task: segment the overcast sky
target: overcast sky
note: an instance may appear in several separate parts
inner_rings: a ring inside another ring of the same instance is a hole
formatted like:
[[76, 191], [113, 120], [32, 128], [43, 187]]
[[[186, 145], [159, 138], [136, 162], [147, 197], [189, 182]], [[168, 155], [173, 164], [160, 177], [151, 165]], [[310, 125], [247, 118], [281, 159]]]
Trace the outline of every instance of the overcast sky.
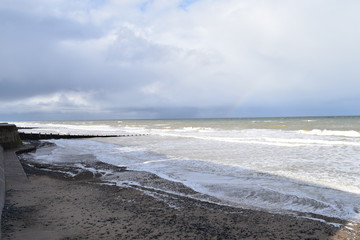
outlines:
[[46, 120], [91, 119], [223, 117], [342, 115], [360, 115], [360, 1], [354, 0], [186, 0], [0, 0], [0, 120]]

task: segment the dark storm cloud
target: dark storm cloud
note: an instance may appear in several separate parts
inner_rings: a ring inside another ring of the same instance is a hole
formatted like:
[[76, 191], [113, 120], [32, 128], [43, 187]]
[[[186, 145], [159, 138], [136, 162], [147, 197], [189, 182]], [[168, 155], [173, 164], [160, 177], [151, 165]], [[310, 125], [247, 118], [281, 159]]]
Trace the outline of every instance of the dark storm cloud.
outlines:
[[79, 83], [72, 81], [75, 79], [68, 79], [69, 72], [76, 71], [69, 56], [64, 57], [56, 48], [57, 41], [63, 39], [81, 39], [99, 36], [100, 32], [92, 30], [91, 27], [78, 24], [63, 19], [59, 19], [51, 17], [40, 17], [27, 14], [22, 12], [6, 11], [0, 11], [0, 27], [1, 31], [0, 42], [1, 55], [0, 56], [1, 69], [0, 78], [0, 100], [23, 98], [39, 94], [53, 92], [63, 89], [70, 89], [79, 87]]
[[[55, 93], [59, 91], [88, 91], [105, 89], [105, 90], [121, 92], [136, 86], [138, 81], [142, 80], [144, 74], [151, 75], [145, 71], [141, 72], [128, 67], [112, 65], [102, 61], [98, 61], [82, 57], [73, 52], [61, 48], [61, 41], [81, 41], [89, 39], [96, 39], [102, 36], [102, 30], [93, 26], [79, 23], [65, 19], [50, 17], [41, 17], [21, 12], [9, 11], [0, 11], [0, 27], [1, 31], [0, 44], [1, 53], [0, 60], [2, 68], [0, 75], [0, 100], [9, 100], [22, 99], [33, 96]], [[135, 53], [130, 53], [126, 55], [126, 51], [132, 51], [130, 47], [113, 45], [108, 51], [107, 60], [115, 61], [121, 58], [128, 57], [127, 61], [142, 57], [137, 55], [150, 49], [149, 45]], [[124, 41], [136, 41], [135, 37], [126, 40], [125, 35]], [[98, 56], [89, 54], [95, 60]], [[137, 48], [141, 48], [144, 44], [139, 44]]]

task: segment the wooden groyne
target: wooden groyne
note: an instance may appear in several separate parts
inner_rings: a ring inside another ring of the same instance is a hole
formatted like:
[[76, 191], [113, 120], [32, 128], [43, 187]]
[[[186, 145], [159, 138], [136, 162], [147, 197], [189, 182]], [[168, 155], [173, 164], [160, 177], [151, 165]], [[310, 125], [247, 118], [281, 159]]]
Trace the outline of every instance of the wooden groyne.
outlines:
[[90, 138], [94, 138], [123, 137], [143, 136], [148, 135], [146, 134], [138, 134], [118, 135], [82, 135], [64, 134], [44, 133], [29, 133], [19, 132], [19, 137], [20, 135], [21, 140], [40, 140], [59, 139], [73, 139]]

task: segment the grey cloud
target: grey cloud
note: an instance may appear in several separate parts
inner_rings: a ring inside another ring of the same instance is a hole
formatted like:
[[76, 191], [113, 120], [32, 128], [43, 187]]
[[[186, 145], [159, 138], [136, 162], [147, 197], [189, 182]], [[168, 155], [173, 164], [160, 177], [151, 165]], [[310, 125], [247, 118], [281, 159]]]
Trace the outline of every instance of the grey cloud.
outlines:
[[124, 27], [120, 29], [116, 33], [117, 40], [109, 47], [107, 56], [110, 61], [117, 61], [127, 63], [135, 64], [141, 62], [147, 62], [151, 63], [161, 61], [169, 60], [169, 56], [174, 49], [171, 49], [170, 47], [158, 45], [159, 44], [152, 43], [144, 38], [135, 35], [133, 31], [130, 30]]
[[[137, 85], [139, 81], [143, 81], [144, 75], [151, 75], [145, 71], [142, 72], [132, 68], [108, 64], [106, 62], [96, 61], [79, 56], [76, 52], [65, 51], [59, 47], [59, 43], [64, 40], [74, 40], [79, 41], [89, 39], [95, 39], [101, 36], [101, 30], [97, 30], [91, 26], [84, 25], [62, 19], [48, 17], [44, 18], [17, 12], [11, 12], [7, 11], [0, 14], [0, 27], [2, 34], [0, 38], [0, 48], [2, 53], [0, 57], [0, 61], [2, 68], [0, 74], [0, 100], [9, 100], [20, 99], [38, 95], [54, 93], [60, 91], [71, 91], [76, 90], [85, 91], [106, 89], [110, 91], [114, 90], [120, 92]], [[123, 46], [123, 50], [127, 52], [127, 46]], [[91, 56], [96, 59], [100, 56]]]
[[[93, 31], [92, 28], [83, 26], [69, 21], [53, 18], [43, 18], [18, 12], [2, 11], [0, 14], [0, 28], [2, 33], [0, 39], [0, 50], [2, 53], [0, 57], [1, 68], [0, 77], [0, 99], [4, 99], [20, 97], [27, 97], [29, 96], [65, 88], [77, 88], [72, 79], [67, 81], [67, 76], [69, 72], [76, 71], [69, 62], [72, 62], [70, 56], [63, 56], [57, 51], [56, 46], [60, 40], [70, 38], [83, 39], [87, 37], [99, 36], [99, 32]], [[83, 31], [86, 27], [87, 31]]]
[[[337, 114], [360, 114], [360, 110], [355, 103], [359, 101], [360, 50], [358, 46], [360, 32], [356, 27], [360, 5], [355, 1], [315, 1], [270, 1], [263, 3], [250, 0], [231, 0], [219, 1], [207, 0], [188, 6], [186, 11], [173, 2], [163, 7], [158, 1], [142, 12], [138, 9], [140, 1], [94, 1], [90, 2], [46, 1], [27, 2], [25, 7], [18, 1], [0, 3], [0, 113], [0, 117], [26, 111], [30, 119], [40, 115], [49, 118], [62, 117], [53, 112], [61, 110], [70, 117], [123, 118], [211, 117], [216, 116], [284, 115]], [[71, 96], [76, 93], [84, 97], [85, 105], [73, 103]], [[48, 101], [36, 102], [37, 98], [49, 98], [64, 95], [55, 102]], [[37, 11], [39, 2], [45, 10]], [[20, 101], [28, 101], [24, 106]], [[33, 111], [27, 111], [30, 105]]]

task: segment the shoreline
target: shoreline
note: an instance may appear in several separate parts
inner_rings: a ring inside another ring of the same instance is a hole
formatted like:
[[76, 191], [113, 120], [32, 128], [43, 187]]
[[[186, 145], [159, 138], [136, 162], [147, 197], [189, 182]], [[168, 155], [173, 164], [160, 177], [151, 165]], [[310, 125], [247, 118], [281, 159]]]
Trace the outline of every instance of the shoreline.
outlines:
[[[198, 200], [188, 197], [154, 190], [150, 188], [135, 186], [109, 186], [100, 175], [95, 175], [89, 171], [69, 177], [63, 173], [54, 171], [50, 166], [39, 165], [35, 166], [22, 161], [25, 171], [29, 178], [29, 183], [17, 183], [7, 190], [5, 206], [2, 219], [2, 233], [3, 239], [61, 239], [282, 239], [360, 239], [360, 225], [348, 225], [345, 221], [337, 219], [343, 226], [336, 226], [316, 220], [307, 219], [302, 217], [237, 208]], [[118, 171], [124, 173], [125, 178], [137, 173], [119, 167]], [[149, 177], [153, 181], [166, 181], [155, 177]], [[72, 169], [61, 169], [68, 171]], [[185, 193], [189, 190], [183, 189]]]

